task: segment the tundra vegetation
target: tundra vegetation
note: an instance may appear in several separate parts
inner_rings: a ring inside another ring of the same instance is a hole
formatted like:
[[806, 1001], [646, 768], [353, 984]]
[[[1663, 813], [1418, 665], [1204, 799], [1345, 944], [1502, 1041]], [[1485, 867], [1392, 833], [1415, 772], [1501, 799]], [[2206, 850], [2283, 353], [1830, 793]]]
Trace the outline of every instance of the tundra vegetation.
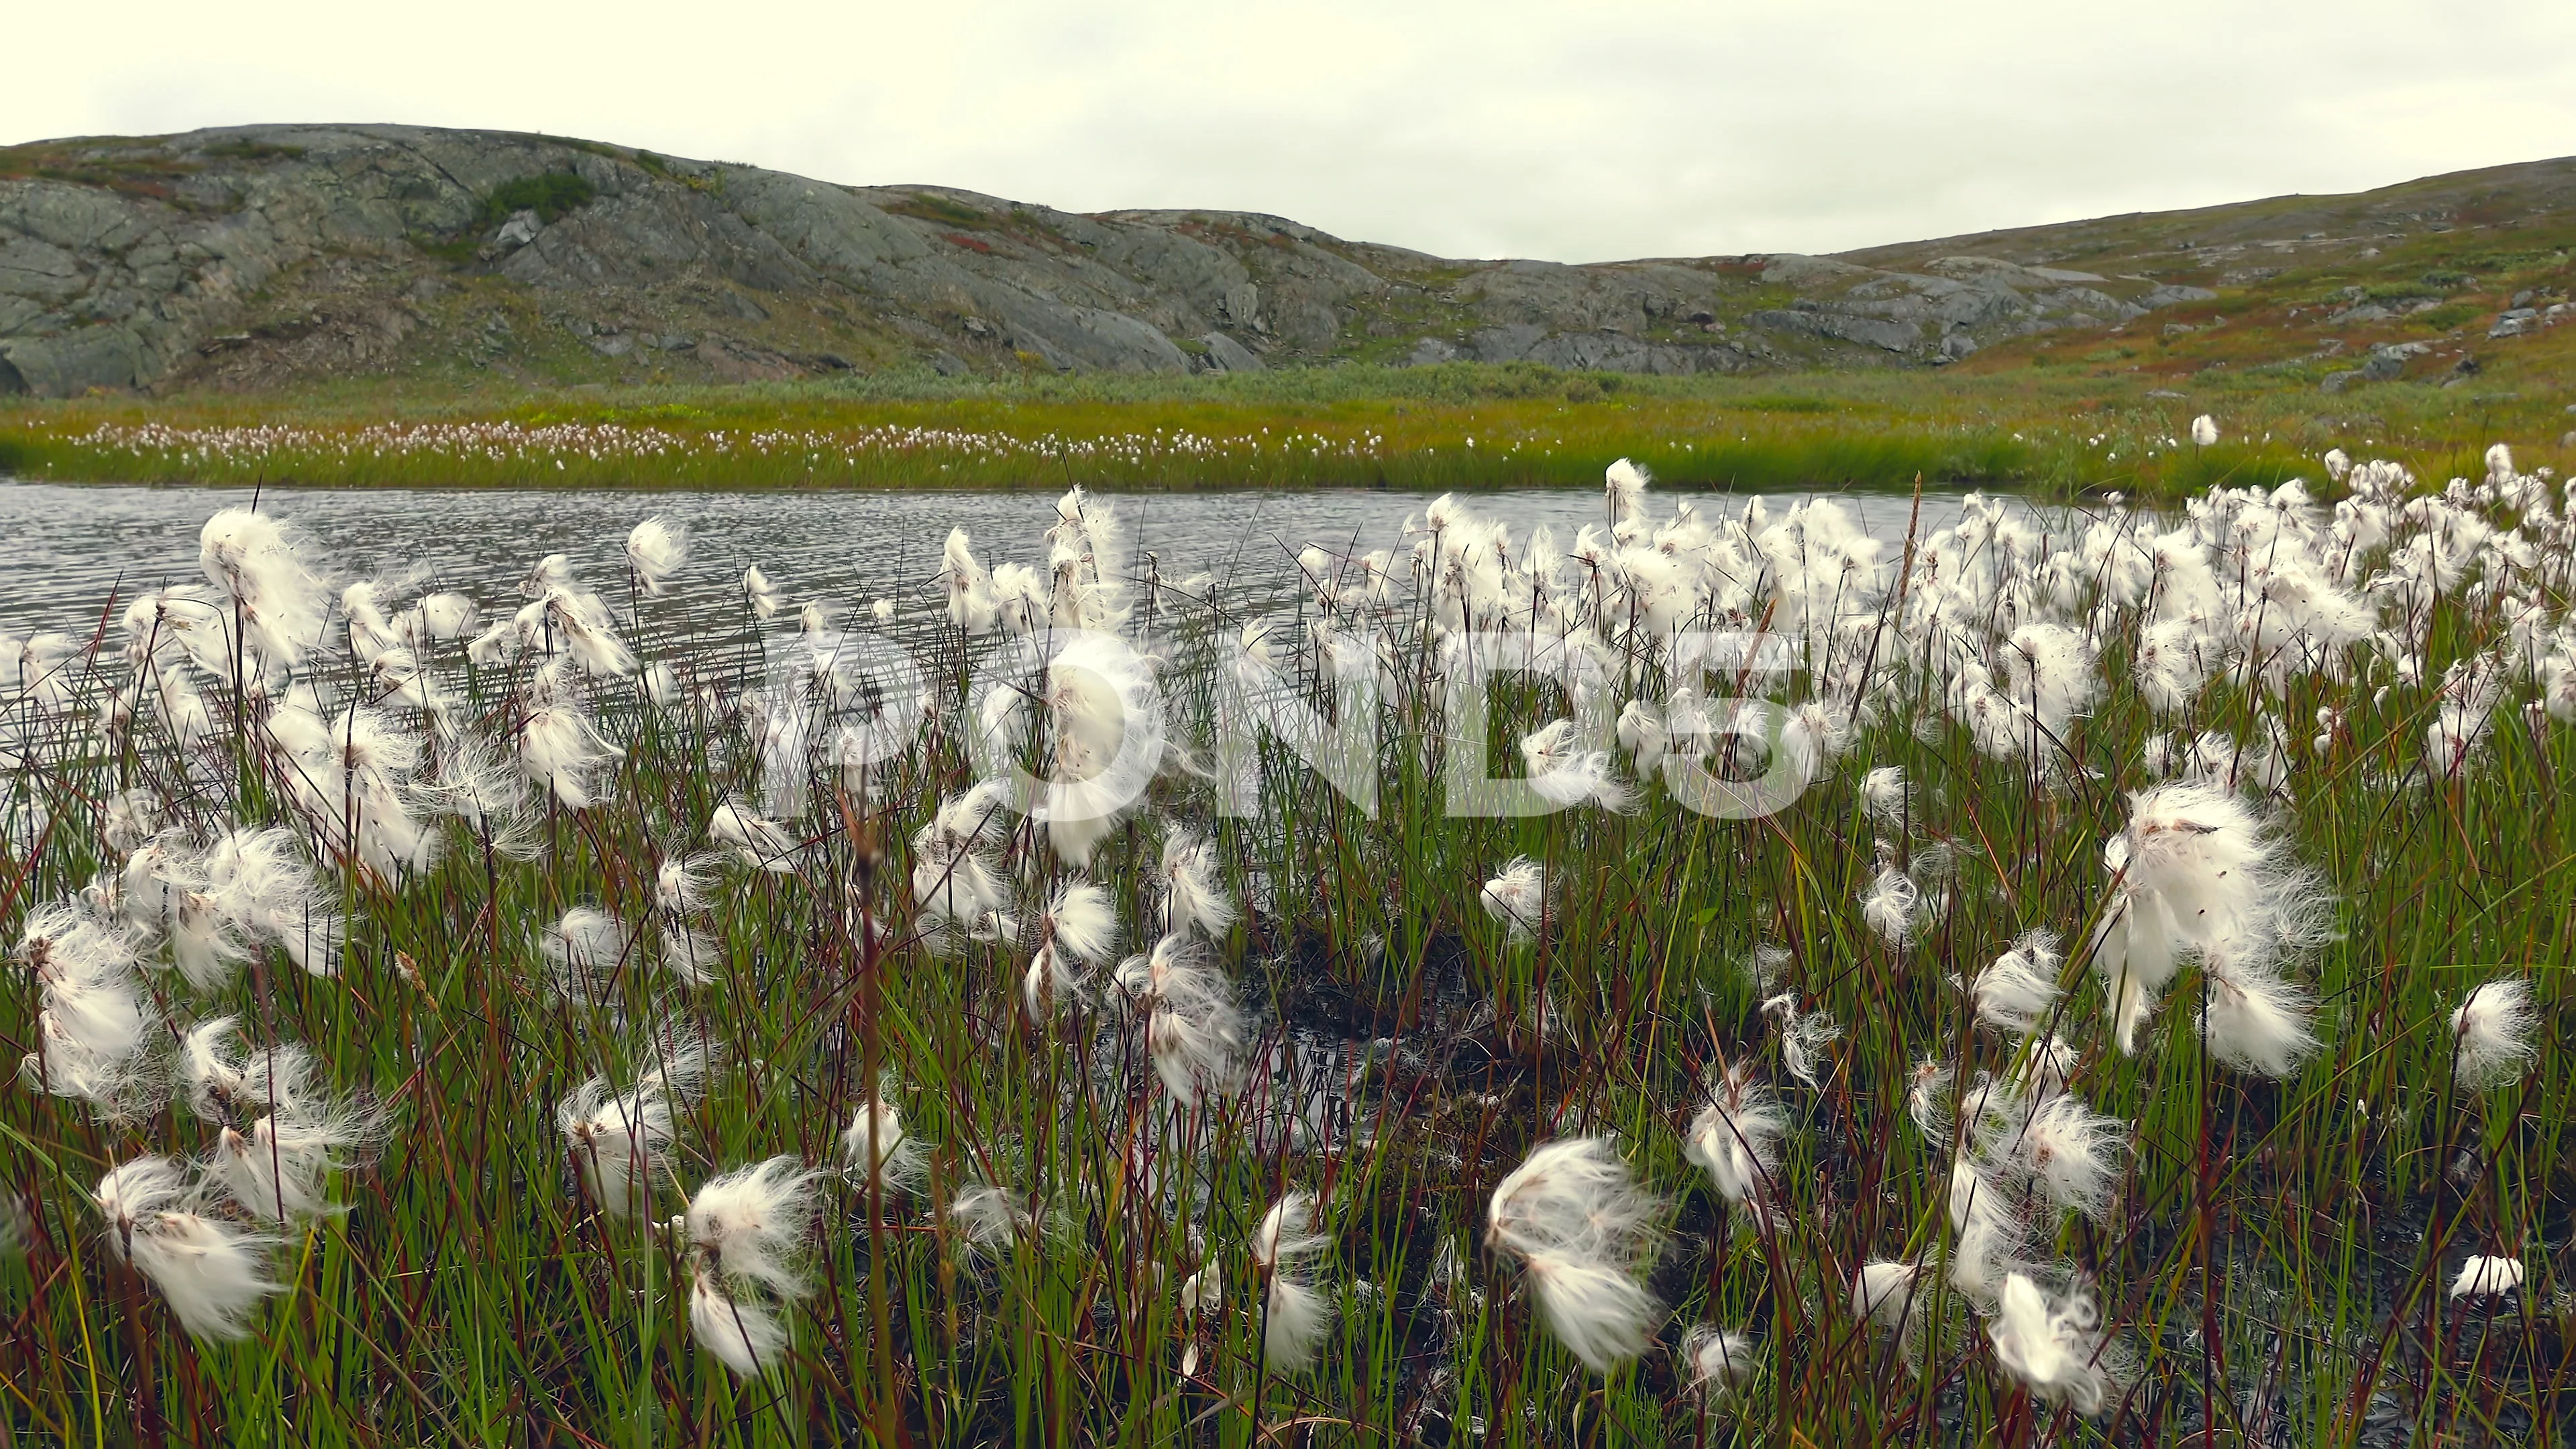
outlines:
[[2328, 454], [2308, 483], [2210, 489], [2168, 513], [1929, 502], [1901, 542], [1868, 538], [1837, 504], [1667, 502], [1624, 460], [1577, 537], [1517, 536], [1448, 496], [1375, 554], [1306, 549], [1292, 577], [1225, 588], [1130, 555], [1113, 499], [1072, 489], [1041, 540], [947, 538], [936, 582], [846, 604], [691, 561], [685, 518], [639, 525], [615, 579], [536, 559], [517, 583], [340, 574], [277, 500], [208, 519], [197, 581], [105, 601], [93, 631], [8, 639], [5, 1043], [24, 1060], [0, 1107], [6, 1423], [28, 1440], [650, 1443], [2529, 1443], [2568, 1430], [2576, 1157], [2567, 1066], [2576, 507], [2499, 446], [2465, 479]]
[[[2214, 485], [2271, 487], [2315, 472], [2314, 458], [2333, 448], [2389, 459], [2429, 477], [2477, 472], [2488, 438], [2510, 437], [2533, 466], [2575, 466], [2572, 329], [2530, 340], [2530, 353], [2456, 388], [2401, 379], [2335, 398], [2262, 377], [2206, 382], [2185, 393], [2076, 368], [1672, 378], [1570, 372], [1529, 364], [1327, 368], [1176, 379], [1092, 375], [953, 380], [914, 366], [858, 378], [747, 385], [429, 394], [347, 386], [291, 396], [0, 402], [0, 469], [38, 480], [266, 486], [762, 488], [1085, 487], [1113, 490], [1359, 487], [1462, 491], [1589, 484], [1613, 458], [1632, 455], [1672, 489], [1798, 493], [1820, 488], [2001, 487], [2058, 501], [2115, 494], [2173, 505]], [[2232, 420], [2217, 448], [2193, 447], [2187, 419], [2213, 407]]]
[[[1637, 456], [1673, 488], [1996, 486], [2179, 502], [2216, 484], [2278, 486], [2336, 446], [2435, 478], [2476, 473], [2487, 442], [2508, 440], [2531, 466], [2568, 467], [2576, 366], [2576, 158], [2434, 177], [2343, 197], [2293, 197], [1891, 245], [1834, 257], [1763, 254], [1580, 264], [1437, 258], [1245, 212], [1076, 213], [945, 188], [851, 186], [562, 138], [389, 126], [255, 126], [174, 136], [85, 138], [0, 149], [0, 471], [66, 480], [372, 485], [1311, 487], [1474, 488], [1586, 483], [1616, 456]], [[2232, 437], [2216, 454], [2185, 445], [2187, 418], [2227, 416]]]

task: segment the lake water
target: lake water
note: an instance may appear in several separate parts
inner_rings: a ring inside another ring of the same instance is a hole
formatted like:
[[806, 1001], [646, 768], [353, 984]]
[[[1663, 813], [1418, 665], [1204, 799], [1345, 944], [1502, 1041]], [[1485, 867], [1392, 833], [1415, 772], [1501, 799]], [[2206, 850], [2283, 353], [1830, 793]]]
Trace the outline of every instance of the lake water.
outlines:
[[[515, 599], [515, 583], [544, 554], [564, 552], [590, 585], [622, 593], [624, 535], [651, 513], [665, 513], [689, 526], [693, 547], [686, 592], [730, 590], [746, 566], [757, 564], [798, 600], [821, 596], [846, 606], [931, 581], [949, 528], [964, 525], [987, 560], [1044, 564], [1040, 537], [1052, 520], [1056, 492], [790, 492], [322, 490], [269, 491], [262, 505], [318, 536], [334, 571], [352, 576], [419, 568], [435, 586], [458, 588], [488, 605]], [[248, 490], [66, 485], [0, 480], [0, 626], [89, 630], [109, 596], [172, 582], [199, 582], [197, 533], [212, 511], [251, 500]], [[1366, 549], [1394, 545], [1403, 520], [1433, 497], [1408, 491], [1340, 490], [1116, 495], [1141, 561], [1149, 552], [1166, 578], [1205, 570], [1240, 579], [1282, 576], [1305, 543]], [[1469, 495], [1470, 507], [1512, 523], [1516, 539], [1545, 522], [1568, 544], [1579, 527], [1604, 517], [1598, 491], [1528, 490]], [[1913, 506], [1902, 494], [1835, 494], [1876, 535], [1901, 541]], [[1650, 511], [1668, 517], [1678, 496], [1735, 511], [1746, 499], [1698, 493], [1649, 495]], [[1956, 496], [1926, 496], [1925, 530], [1957, 521]]]

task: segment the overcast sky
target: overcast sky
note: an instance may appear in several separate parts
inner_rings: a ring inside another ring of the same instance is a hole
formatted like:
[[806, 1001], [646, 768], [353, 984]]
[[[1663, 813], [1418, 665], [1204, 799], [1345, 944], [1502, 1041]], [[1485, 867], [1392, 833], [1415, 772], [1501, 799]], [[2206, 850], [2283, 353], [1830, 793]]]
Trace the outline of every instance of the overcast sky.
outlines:
[[1272, 211], [1347, 236], [1448, 254], [1585, 260], [1777, 250], [1822, 251], [2117, 212], [2366, 188], [2430, 173], [2576, 153], [2576, 0], [2174, 0], [2160, 5], [1843, 0], [1569, 3], [1564, 0], [1314, 0], [1254, 6], [1207, 0], [912, 0], [900, 5], [789, 0], [572, 7], [543, 0], [448, 0], [429, 6], [128, 0], [114, 7], [10, 5], [0, 140], [161, 131], [264, 121], [377, 121], [547, 131], [860, 183], [933, 182], [1078, 210], [1187, 206]]

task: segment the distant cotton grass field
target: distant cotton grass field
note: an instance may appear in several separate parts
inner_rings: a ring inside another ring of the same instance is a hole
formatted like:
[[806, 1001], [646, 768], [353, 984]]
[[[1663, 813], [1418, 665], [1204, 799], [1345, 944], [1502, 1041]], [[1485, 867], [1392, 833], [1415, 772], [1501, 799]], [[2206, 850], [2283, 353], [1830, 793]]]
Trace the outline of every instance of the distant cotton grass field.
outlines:
[[1043, 539], [949, 538], [935, 587], [871, 599], [803, 599], [790, 579], [700, 577], [681, 517], [639, 526], [618, 579], [535, 559], [515, 598], [336, 572], [280, 502], [209, 519], [199, 583], [106, 602], [97, 633], [7, 640], [7, 901], [16, 940], [0, 1035], [25, 1064], [0, 1106], [2, 1422], [41, 1442], [645, 1444], [2533, 1443], [2563, 1440], [2576, 1409], [2569, 991], [2576, 829], [2560, 799], [2576, 754], [2576, 525], [2556, 481], [2499, 450], [2447, 486], [2331, 454], [2304, 485], [2208, 492], [2175, 513], [2031, 513], [1976, 500], [1886, 546], [1837, 508], [1668, 504], [1624, 461], [1579, 537], [1518, 536], [1443, 498], [1387, 553], [1304, 552], [1288, 589], [1228, 594], [1130, 558], [1113, 500], [1072, 490]]
[[[931, 488], [1085, 484], [1104, 489], [1383, 487], [1411, 490], [1486, 489], [1585, 483], [1599, 475], [1607, 446], [1598, 427], [1529, 429], [1470, 418], [1432, 435], [1391, 438], [1364, 423], [1311, 429], [1285, 420], [1224, 431], [1138, 425], [1127, 417], [1082, 418], [1070, 430], [887, 424], [734, 428], [662, 423], [492, 421], [341, 426], [109, 426], [21, 439], [9, 467], [24, 476], [51, 480], [398, 487]], [[1732, 437], [1674, 440], [1669, 467], [1705, 485], [1802, 491], [1820, 482], [1892, 488], [1924, 475], [1940, 483], [1996, 483], [2023, 476], [2037, 464], [2035, 451], [1988, 428], [1907, 426], [1883, 431], [1757, 425]]]
[[[352, 386], [290, 397], [108, 398], [0, 405], [0, 471], [45, 480], [268, 486], [756, 488], [1068, 487], [1120, 490], [1364, 487], [1435, 491], [1593, 485], [1611, 459], [1633, 455], [1673, 489], [1743, 492], [2002, 485], [2059, 498], [2115, 493], [2173, 504], [2216, 485], [2272, 487], [2307, 472], [2329, 447], [2388, 458], [2431, 477], [2474, 470], [2486, 442], [2505, 436], [2535, 464], [2569, 462], [2563, 372], [2534, 363], [2482, 393], [2404, 382], [2337, 397], [2272, 372], [2212, 373], [2178, 394], [2155, 376], [2027, 366], [2013, 371], [1667, 378], [1571, 373], [1533, 366], [1341, 367], [1188, 379], [1091, 376], [950, 379], [903, 369], [838, 381], [764, 386], [418, 395]], [[2193, 445], [2187, 419], [2216, 408], [2233, 423], [2215, 447]]]

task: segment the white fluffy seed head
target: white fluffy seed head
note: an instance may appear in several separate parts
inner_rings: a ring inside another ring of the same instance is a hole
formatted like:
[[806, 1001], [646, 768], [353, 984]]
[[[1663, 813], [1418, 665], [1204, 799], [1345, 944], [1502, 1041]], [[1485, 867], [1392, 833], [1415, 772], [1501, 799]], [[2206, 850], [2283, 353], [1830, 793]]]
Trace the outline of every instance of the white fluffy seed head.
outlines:
[[1869, 889], [1859, 898], [1863, 921], [1893, 949], [1902, 950], [1910, 945], [1920, 916], [1922, 901], [1921, 889], [1906, 872], [1889, 863], [1882, 866]]
[[1060, 1003], [1076, 989], [1079, 980], [1069, 959], [1053, 940], [1046, 940], [1038, 946], [1022, 976], [1021, 997], [1023, 1013], [1031, 1025], [1042, 1027], [1052, 1019]]
[[2126, 1149], [2127, 1125], [2118, 1119], [2090, 1112], [2078, 1097], [2061, 1093], [2037, 1102], [2022, 1120], [1996, 1130], [1993, 1135], [2010, 1153], [2014, 1167], [2042, 1190], [2058, 1207], [2106, 1221], [2115, 1194], [2120, 1158]]
[[1606, 1375], [1619, 1364], [1640, 1355], [1651, 1339], [1654, 1322], [1662, 1314], [1662, 1305], [1628, 1270], [1564, 1253], [1541, 1251], [1525, 1256], [1524, 1266], [1549, 1328], [1590, 1370]]
[[[186, 1169], [179, 1163], [165, 1157], [149, 1156], [123, 1162], [104, 1174], [92, 1192], [93, 1201], [113, 1232], [125, 1233], [157, 1213], [188, 1206], [193, 1200], [193, 1187]], [[111, 1246], [122, 1247], [121, 1240]]]
[[1729, 1203], [1748, 1209], [1756, 1226], [1766, 1226], [1781, 1143], [1788, 1129], [1787, 1113], [1769, 1087], [1751, 1076], [1749, 1065], [1741, 1063], [1711, 1082], [1707, 1100], [1690, 1125], [1685, 1141], [1685, 1156], [1709, 1173], [1713, 1185]]
[[1149, 954], [1129, 958], [1118, 967], [1117, 981], [1146, 1012], [1146, 1042], [1152, 1063], [1168, 1091], [1184, 1106], [1194, 1106], [1204, 1093], [1230, 1091], [1240, 1072], [1245, 1029], [1235, 989], [1203, 944], [1177, 933], [1159, 939]]
[[1638, 774], [1643, 777], [1661, 769], [1669, 738], [1661, 713], [1648, 702], [1633, 699], [1625, 702], [1616, 724], [1616, 735], [1622, 749], [1630, 754]]
[[800, 1270], [807, 1231], [819, 1206], [815, 1188], [823, 1175], [790, 1156], [779, 1156], [713, 1179], [691, 1196], [685, 1220], [690, 1243], [717, 1262], [729, 1278], [749, 1280], [783, 1296], [795, 1296], [805, 1289]]
[[698, 1343], [738, 1376], [752, 1377], [777, 1360], [789, 1336], [779, 1311], [751, 1294], [730, 1292], [716, 1271], [701, 1261], [691, 1287], [690, 1314], [692, 1333]]
[[649, 1206], [657, 1177], [667, 1179], [670, 1171], [662, 1153], [673, 1139], [675, 1106], [696, 1093], [711, 1063], [708, 1051], [696, 1042], [673, 1040], [656, 1045], [653, 1066], [639, 1074], [630, 1090], [618, 1091], [605, 1076], [593, 1076], [559, 1101], [556, 1113], [557, 1127], [593, 1201], [610, 1214], [640, 1216]]
[[2462, 1085], [2475, 1091], [2513, 1085], [2526, 1074], [2535, 1056], [2534, 1034], [2538, 1023], [2525, 982], [2517, 980], [2494, 980], [2473, 988], [2450, 1016], [2455, 1074]]
[[1267, 1274], [1295, 1264], [1330, 1247], [1331, 1237], [1317, 1229], [1317, 1203], [1312, 1193], [1294, 1190], [1278, 1199], [1259, 1221], [1251, 1238], [1251, 1258], [1257, 1271]]
[[632, 528], [626, 542], [626, 554], [641, 588], [647, 595], [660, 595], [666, 591], [670, 581], [686, 563], [689, 547], [686, 527], [658, 513], [647, 518]]
[[1778, 1021], [1783, 1066], [1793, 1079], [1812, 1089], [1818, 1085], [1817, 1070], [1826, 1047], [1843, 1036], [1842, 1029], [1829, 1013], [1818, 1010], [1801, 1010], [1796, 992], [1781, 992], [1763, 1002], [1763, 1010]]
[[1505, 924], [1507, 937], [1514, 942], [1531, 941], [1544, 926], [1548, 912], [1548, 886], [1542, 865], [1523, 855], [1510, 861], [1501, 872], [1483, 885], [1478, 900], [1488, 916]]
[[1278, 1372], [1303, 1372], [1315, 1366], [1335, 1320], [1334, 1304], [1318, 1288], [1291, 1275], [1278, 1275], [1270, 1279], [1264, 1294], [1263, 1355], [1265, 1365]]
[[2095, 939], [2095, 962], [2109, 992], [2115, 1036], [2124, 1053], [2136, 1053], [2137, 1034], [2187, 957], [2197, 955], [2228, 988], [2213, 992], [2208, 1027], [2232, 1064], [2279, 1076], [2314, 1044], [2305, 1034], [2306, 997], [2272, 966], [2285, 953], [2315, 944], [2329, 934], [2324, 901], [2312, 878], [2289, 864], [2276, 837], [2263, 828], [2243, 799], [2216, 784], [2194, 780], [2165, 784], [2132, 796], [2131, 821], [2104, 849], [2116, 890]]
[[746, 568], [741, 583], [748, 602], [758, 619], [765, 621], [774, 618], [785, 606], [787, 600], [783, 589], [768, 578], [757, 565]]
[[2289, 1077], [2320, 1046], [2309, 1025], [2315, 1010], [2314, 998], [2304, 987], [2272, 968], [2240, 964], [2215, 955], [2206, 960], [2207, 990], [2202, 1026], [2213, 1059], [2235, 1069], [2276, 1079]]
[[200, 564], [207, 578], [242, 625], [242, 643], [263, 655], [273, 665], [291, 665], [303, 659], [322, 637], [322, 622], [331, 602], [330, 589], [306, 566], [304, 537], [269, 514], [246, 508], [229, 508], [215, 513], [201, 529]]
[[1691, 1391], [1713, 1403], [1749, 1384], [1759, 1369], [1756, 1344], [1749, 1333], [1719, 1329], [1708, 1325], [1696, 1325], [1685, 1334], [1681, 1349]]
[[920, 1187], [925, 1170], [921, 1145], [905, 1128], [897, 1102], [881, 1091], [875, 1104], [860, 1103], [840, 1137], [844, 1169], [864, 1185], [873, 1177], [888, 1191], [912, 1192]]
[[2024, 1225], [2010, 1207], [2005, 1191], [1988, 1170], [1964, 1151], [1953, 1157], [1948, 1205], [1954, 1236], [1948, 1265], [1951, 1284], [1975, 1303], [1992, 1303], [2003, 1284], [2003, 1277], [2023, 1247]]
[[1194, 928], [1210, 938], [1222, 937], [1234, 922], [1236, 912], [1219, 879], [1218, 861], [1214, 841], [1206, 836], [1176, 828], [1167, 833], [1161, 859], [1163, 930], [1174, 935]]
[[1894, 1330], [1902, 1330], [1914, 1319], [1920, 1296], [1918, 1287], [1919, 1265], [1909, 1262], [1875, 1259], [1862, 1265], [1855, 1276], [1851, 1304], [1855, 1315]]
[[630, 965], [630, 952], [636, 937], [622, 921], [595, 907], [578, 905], [544, 928], [537, 939], [540, 952], [549, 964], [556, 985], [574, 1000], [587, 1000]]
[[2524, 1264], [2517, 1258], [2481, 1255], [2468, 1258], [2448, 1289], [2449, 1297], [2498, 1296], [2522, 1287], [2525, 1279]]
[[1661, 1201], [1637, 1184], [1609, 1137], [1557, 1139], [1532, 1148], [1522, 1164], [1498, 1184], [1489, 1202], [1488, 1227], [1498, 1247], [1520, 1254], [1553, 1250], [1632, 1263], [1644, 1257], [1660, 1242]]
[[706, 830], [710, 841], [734, 849], [747, 865], [780, 874], [793, 871], [801, 844], [795, 835], [779, 824], [757, 814], [738, 801], [726, 801], [711, 813]]
[[1910, 1074], [1908, 1093], [1908, 1114], [1928, 1141], [1947, 1141], [1953, 1125], [1948, 1094], [1955, 1077], [1955, 1070], [1949, 1062], [1927, 1057], [1917, 1062]]
[[2056, 933], [2040, 927], [2025, 933], [2005, 952], [1978, 974], [1970, 988], [1978, 1019], [2006, 1033], [2022, 1035], [2034, 1032], [2054, 1008], [2059, 994], [2057, 973], [2062, 960]]
[[946, 1208], [946, 1219], [964, 1247], [974, 1252], [994, 1255], [1009, 1247], [1018, 1236], [1036, 1231], [1038, 1219], [1020, 1194], [996, 1185], [978, 1182], [964, 1187]]
[[1645, 494], [1651, 485], [1651, 476], [1645, 468], [1624, 457], [1613, 462], [1605, 471], [1605, 501], [1609, 519], [1614, 524], [1634, 521], [1641, 517]]
[[201, 1190], [180, 1165], [166, 1158], [146, 1157], [121, 1164], [102, 1177], [92, 1199], [107, 1222], [111, 1248], [159, 1290], [186, 1332], [203, 1338], [236, 1339], [249, 1335], [252, 1317], [267, 1298], [289, 1291], [271, 1276], [270, 1261], [278, 1240], [228, 1219], [206, 1216], [201, 1210]]
[[1118, 925], [1108, 892], [1099, 885], [1073, 881], [1056, 893], [1041, 924], [1046, 939], [1065, 957], [1078, 964], [1095, 965], [1109, 961], [1117, 947]]
[[1998, 1362], [2043, 1401], [2062, 1404], [2087, 1417], [2100, 1413], [2119, 1379], [2118, 1366], [2104, 1337], [2098, 1332], [2099, 1310], [2091, 1294], [2081, 1287], [2051, 1295], [2029, 1277], [2017, 1272], [2006, 1275], [1988, 1331]]
[[1488, 1241], [1522, 1262], [1550, 1328], [1589, 1368], [1602, 1373], [1642, 1351], [1662, 1307], [1635, 1276], [1661, 1244], [1662, 1201], [1637, 1184], [1607, 1137], [1560, 1139], [1539, 1145], [1494, 1191], [1488, 1208]]
[[182, 1076], [192, 1108], [200, 1118], [220, 1122], [232, 1120], [235, 1106], [246, 1103], [267, 1104], [270, 1094], [265, 1063], [279, 1060], [293, 1064], [288, 1070], [298, 1076], [302, 1073], [302, 1048], [287, 1046], [264, 1058], [259, 1054], [236, 1051], [233, 1042], [240, 1018], [228, 1015], [208, 1020], [189, 1030], [182, 1039], [180, 1058]]
[[716, 859], [711, 854], [665, 856], [657, 863], [655, 875], [655, 904], [658, 909], [674, 915], [703, 910], [710, 902]]
[[1317, 1206], [1312, 1194], [1300, 1191], [1284, 1195], [1267, 1211], [1252, 1235], [1250, 1254], [1256, 1272], [1266, 1280], [1264, 1311], [1264, 1359], [1275, 1369], [1300, 1372], [1314, 1364], [1333, 1323], [1333, 1304], [1309, 1282], [1307, 1262], [1331, 1246], [1330, 1236], [1316, 1228]]
[[1615, 813], [1626, 813], [1636, 807], [1635, 794], [1613, 776], [1607, 751], [1582, 749], [1583, 737], [1572, 720], [1559, 720], [1518, 741], [1527, 771], [1527, 785], [1552, 805], [1564, 808], [1591, 802]]
[[370, 1132], [370, 1119], [348, 1107], [305, 1106], [261, 1117], [246, 1135], [229, 1126], [222, 1128], [207, 1164], [209, 1179], [254, 1218], [281, 1224], [345, 1211], [326, 1196], [327, 1173], [347, 1165], [349, 1151]]
[[1861, 782], [1860, 793], [1865, 814], [1871, 819], [1882, 824], [1900, 823], [1905, 815], [1907, 786], [1904, 770], [1897, 766], [1879, 766], [1868, 771]]

